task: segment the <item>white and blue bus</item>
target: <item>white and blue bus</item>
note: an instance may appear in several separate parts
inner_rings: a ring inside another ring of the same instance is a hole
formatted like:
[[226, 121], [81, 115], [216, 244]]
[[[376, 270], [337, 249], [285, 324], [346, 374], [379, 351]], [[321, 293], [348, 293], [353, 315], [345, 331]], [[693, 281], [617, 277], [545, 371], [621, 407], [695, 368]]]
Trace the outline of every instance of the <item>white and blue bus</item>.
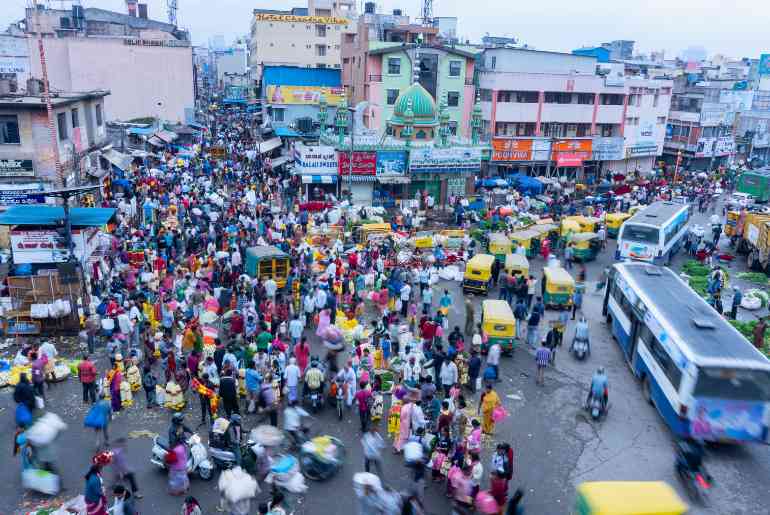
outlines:
[[720, 442], [755, 442], [770, 443], [768, 428], [770, 421], [770, 361], [670, 269], [640, 262], [626, 262], [613, 265], [610, 272], [602, 311], [611, 325], [611, 330], [633, 372], [642, 383], [644, 395], [657, 409], [667, 424], [677, 436]]
[[680, 248], [684, 237], [687, 232], [691, 211], [689, 205], [675, 202], [660, 201], [655, 202], [636, 213], [621, 226], [618, 238], [616, 258], [620, 260], [629, 259], [650, 262], [657, 264], [667, 264]]

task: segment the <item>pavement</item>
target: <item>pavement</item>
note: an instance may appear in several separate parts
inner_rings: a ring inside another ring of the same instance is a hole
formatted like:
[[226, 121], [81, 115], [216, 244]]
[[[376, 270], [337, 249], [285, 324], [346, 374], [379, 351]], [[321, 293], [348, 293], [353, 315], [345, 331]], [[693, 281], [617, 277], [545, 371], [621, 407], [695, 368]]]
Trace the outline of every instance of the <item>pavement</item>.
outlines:
[[[584, 310], [592, 330], [592, 356], [580, 363], [563, 348], [557, 354], [555, 368], [547, 369], [544, 387], [535, 386], [534, 354], [521, 344], [512, 357], [501, 358], [501, 381], [496, 388], [510, 416], [496, 427], [496, 440], [510, 442], [515, 450], [514, 478], [511, 485], [525, 489], [524, 505], [528, 514], [541, 515], [569, 514], [574, 506], [576, 485], [591, 480], [664, 480], [678, 490], [684, 499], [688, 499], [674, 472], [674, 438], [655, 409], [642, 398], [641, 387], [632, 374], [601, 316], [602, 295], [593, 292], [601, 270], [613, 262], [614, 241], [587, 269], [588, 292], [584, 298]], [[766, 480], [770, 475], [770, 456], [766, 446], [749, 445], [709, 447], [705, 461], [716, 483], [705, 503], [694, 503], [690, 513], [732, 515], [766, 513], [770, 495]], [[183, 500], [166, 494], [166, 476], [149, 464], [151, 438], [135, 431], [166, 434], [171, 414], [165, 409], [146, 410], [141, 396], [132, 408], [120, 413], [110, 426], [111, 438], [128, 435], [129, 461], [135, 468], [139, 486], [145, 497], [137, 505], [143, 514], [177, 514]], [[324, 513], [351, 514], [357, 511], [351, 480], [353, 473], [364, 470], [357, 413], [350, 413], [340, 422], [330, 407], [315, 416], [314, 431], [339, 437], [347, 446], [347, 463], [335, 477], [321, 483], [310, 482], [308, 494], [294, 501], [295, 514]], [[82, 404], [79, 384], [71, 379], [48, 390], [48, 408], [62, 416], [69, 426], [60, 440], [59, 461], [65, 489], [59, 497], [66, 499], [83, 492], [83, 477], [96, 444], [93, 433], [82, 428], [87, 407]], [[21, 490], [19, 461], [8, 458], [0, 471], [0, 514], [22, 513], [51, 499]], [[610, 408], [607, 418], [593, 423], [581, 408], [593, 371], [604, 365], [610, 380]], [[400, 489], [412, 484], [401, 457], [384, 451], [385, 483]], [[218, 496], [215, 480], [206, 482], [193, 477], [190, 491], [201, 503], [205, 514], [215, 513]], [[0, 429], [10, 450], [13, 431], [12, 389], [0, 391]], [[450, 313], [450, 326], [464, 326], [463, 294], [457, 283], [442, 282], [436, 285], [435, 301], [446, 287], [453, 294], [454, 303]], [[449, 514], [451, 508], [444, 494], [444, 485], [427, 482], [426, 498], [429, 514]], [[197, 398], [185, 408], [187, 423], [194, 427], [200, 419]], [[531, 268], [536, 277], [541, 277], [542, 259], [532, 259]], [[482, 458], [487, 475], [493, 445], [486, 449]], [[260, 423], [255, 414], [244, 417], [247, 429]], [[746, 260], [742, 258], [732, 265], [731, 275], [740, 271]], [[472, 298], [479, 317], [481, 297]], [[100, 357], [97, 366], [102, 371], [106, 366], [106, 358]], [[319, 342], [313, 341], [314, 353], [322, 354]], [[706, 216], [696, 215], [696, 223], [706, 224]], [[673, 266], [677, 269], [685, 259], [679, 255]], [[547, 311], [546, 319], [556, 318], [557, 312]], [[105, 475], [110, 486], [112, 474], [109, 469]], [[384, 436], [386, 420], [379, 422]], [[741, 310], [741, 318], [753, 316]]]

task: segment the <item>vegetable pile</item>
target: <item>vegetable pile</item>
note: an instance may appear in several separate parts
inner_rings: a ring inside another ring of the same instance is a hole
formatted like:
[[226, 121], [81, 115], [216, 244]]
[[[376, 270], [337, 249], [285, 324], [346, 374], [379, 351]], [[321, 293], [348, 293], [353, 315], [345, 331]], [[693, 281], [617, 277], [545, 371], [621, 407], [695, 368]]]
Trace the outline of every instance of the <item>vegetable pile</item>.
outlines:
[[[749, 342], [753, 342], [753, 332], [758, 322], [757, 320], [747, 321], [731, 320], [729, 321]], [[770, 331], [768, 331], [765, 336], [764, 343], [761, 350], [765, 356], [770, 357]]]
[[769, 281], [768, 277], [766, 274], [759, 272], [745, 272], [737, 274], [737, 278], [742, 280], [764, 286], [767, 286]]

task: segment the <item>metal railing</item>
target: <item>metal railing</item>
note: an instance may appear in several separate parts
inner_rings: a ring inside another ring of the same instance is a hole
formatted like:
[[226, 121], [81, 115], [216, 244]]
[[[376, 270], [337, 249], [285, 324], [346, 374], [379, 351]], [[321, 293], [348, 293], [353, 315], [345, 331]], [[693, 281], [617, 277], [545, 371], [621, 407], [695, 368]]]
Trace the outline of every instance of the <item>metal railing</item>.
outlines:
[[368, 76], [368, 81], [371, 82], [382, 82], [382, 75], [375, 75], [371, 74], [369, 75]]

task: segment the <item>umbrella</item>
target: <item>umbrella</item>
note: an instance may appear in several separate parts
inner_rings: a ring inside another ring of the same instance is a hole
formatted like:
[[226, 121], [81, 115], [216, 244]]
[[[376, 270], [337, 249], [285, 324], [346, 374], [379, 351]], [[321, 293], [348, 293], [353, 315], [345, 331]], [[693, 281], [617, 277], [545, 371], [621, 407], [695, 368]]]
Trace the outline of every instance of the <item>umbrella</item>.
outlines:
[[200, 316], [200, 322], [203, 324], [209, 324], [213, 323], [218, 319], [217, 314], [211, 311], [204, 311]]
[[274, 447], [280, 445], [284, 438], [281, 430], [271, 425], [260, 425], [253, 429], [249, 434], [249, 440], [267, 447]]

